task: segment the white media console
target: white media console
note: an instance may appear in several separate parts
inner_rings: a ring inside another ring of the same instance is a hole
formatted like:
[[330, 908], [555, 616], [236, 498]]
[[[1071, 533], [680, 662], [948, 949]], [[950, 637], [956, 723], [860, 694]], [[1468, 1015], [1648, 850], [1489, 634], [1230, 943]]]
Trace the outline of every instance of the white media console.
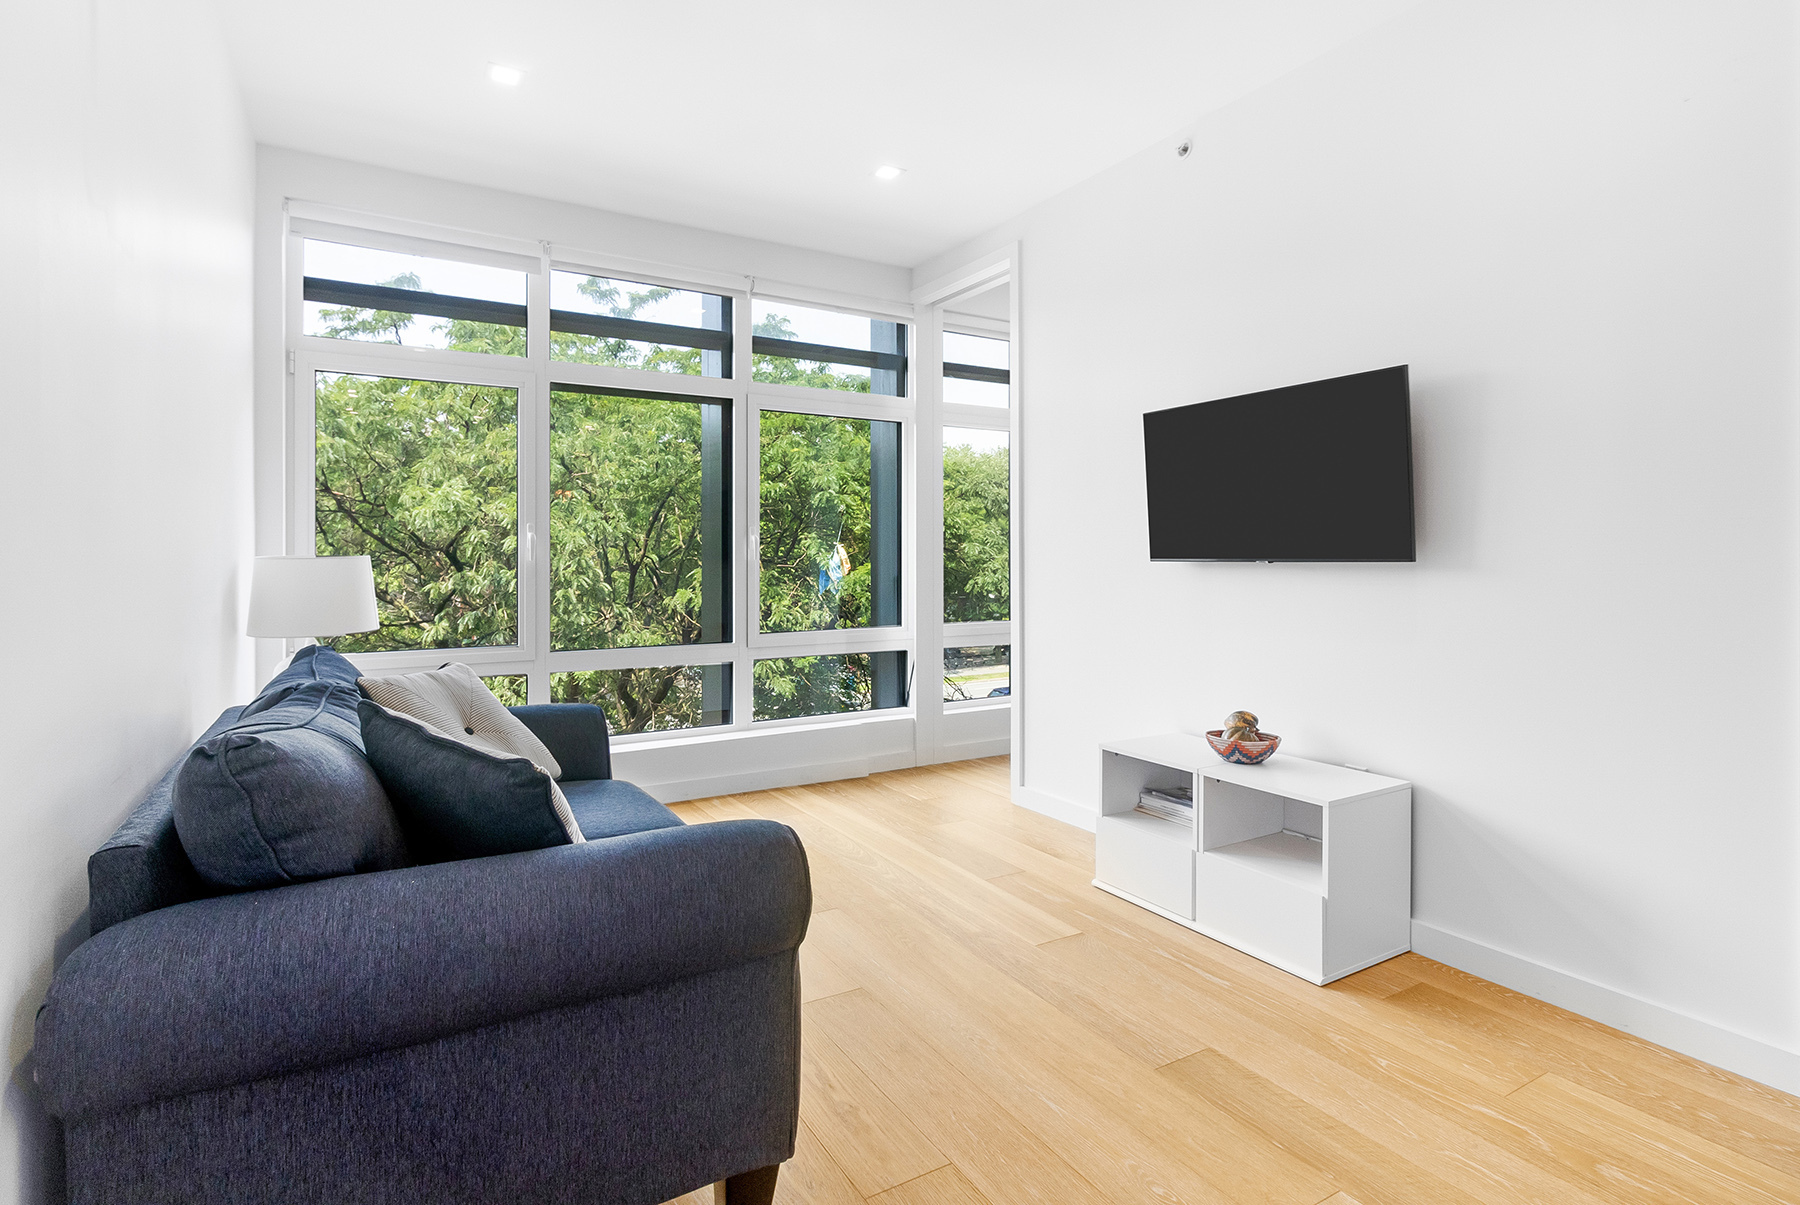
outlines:
[[[1101, 745], [1101, 806], [1096, 835], [1096, 886], [1316, 984], [1324, 984], [1410, 950], [1411, 786], [1406, 781], [1280, 754], [1255, 767], [1225, 763], [1199, 735], [1169, 734]], [[1134, 811], [1142, 789], [1191, 787], [1196, 806], [1192, 826]]]

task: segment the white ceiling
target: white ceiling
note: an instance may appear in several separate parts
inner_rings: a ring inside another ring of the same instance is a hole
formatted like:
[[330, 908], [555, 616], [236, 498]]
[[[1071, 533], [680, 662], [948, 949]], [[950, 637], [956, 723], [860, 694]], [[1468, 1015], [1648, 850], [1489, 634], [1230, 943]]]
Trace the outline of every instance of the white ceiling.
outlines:
[[[882, 4], [827, 0], [579, 2], [574, 1], [224, 0], [220, 6], [256, 136], [262, 142], [910, 267], [1113, 164], [1406, 9], [1418, 0], [1119, 0], [1113, 3], [935, 0]], [[490, 61], [524, 68], [524, 84], [508, 90], [488, 80]], [[887, 185], [871, 175], [884, 162], [907, 170]]]

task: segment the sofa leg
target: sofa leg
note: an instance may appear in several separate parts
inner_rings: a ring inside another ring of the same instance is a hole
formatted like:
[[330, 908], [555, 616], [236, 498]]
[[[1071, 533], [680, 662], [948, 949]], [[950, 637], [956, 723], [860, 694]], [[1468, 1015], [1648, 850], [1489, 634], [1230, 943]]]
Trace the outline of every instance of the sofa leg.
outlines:
[[715, 1184], [715, 1205], [772, 1205], [780, 1166], [775, 1164], [742, 1173]]

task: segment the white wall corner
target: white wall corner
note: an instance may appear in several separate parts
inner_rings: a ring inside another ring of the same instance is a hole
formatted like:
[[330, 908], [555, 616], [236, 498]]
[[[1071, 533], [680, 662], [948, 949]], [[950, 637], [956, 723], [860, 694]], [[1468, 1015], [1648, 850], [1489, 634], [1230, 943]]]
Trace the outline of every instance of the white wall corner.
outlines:
[[1412, 948], [1415, 953], [1713, 1065], [1793, 1094], [1800, 1095], [1800, 1053], [1793, 1052], [1450, 932], [1415, 918], [1412, 923]]

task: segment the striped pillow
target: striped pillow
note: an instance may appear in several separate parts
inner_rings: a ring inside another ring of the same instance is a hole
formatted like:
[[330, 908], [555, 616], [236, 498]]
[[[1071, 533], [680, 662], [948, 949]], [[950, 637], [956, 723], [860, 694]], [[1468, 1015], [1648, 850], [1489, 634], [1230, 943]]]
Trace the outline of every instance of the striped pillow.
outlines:
[[527, 759], [550, 778], [553, 806], [571, 844], [585, 841], [564, 794], [554, 780], [561, 776], [561, 768], [547, 747], [493, 695], [478, 675], [466, 665], [453, 662], [437, 670], [380, 678], [358, 677], [358, 684], [366, 696], [378, 705], [421, 722], [440, 735], [496, 757]]

